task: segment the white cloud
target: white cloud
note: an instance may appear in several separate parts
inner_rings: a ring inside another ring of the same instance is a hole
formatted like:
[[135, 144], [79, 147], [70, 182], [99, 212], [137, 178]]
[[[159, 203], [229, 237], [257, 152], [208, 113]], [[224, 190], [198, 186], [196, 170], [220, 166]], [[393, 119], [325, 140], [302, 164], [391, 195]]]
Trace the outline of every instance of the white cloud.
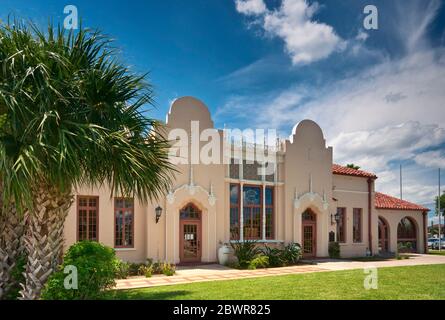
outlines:
[[319, 7], [318, 3], [309, 4], [304, 0], [282, 0], [281, 6], [275, 10], [267, 10], [263, 0], [236, 0], [236, 7], [238, 12], [247, 15], [255, 15], [259, 16], [262, 27], [267, 34], [280, 38], [284, 41], [286, 50], [290, 56], [294, 65], [305, 65], [326, 58], [334, 51], [344, 49], [345, 45], [344, 41], [338, 36], [330, 25], [312, 20]]
[[381, 156], [385, 156], [385, 162], [395, 159], [409, 159], [415, 157], [417, 153], [428, 147], [437, 146], [445, 142], [445, 129], [441, 128], [437, 125], [424, 125], [416, 121], [409, 121], [399, 125], [382, 127], [376, 130], [347, 132], [342, 132], [330, 141], [336, 148], [336, 153], [337, 159], [343, 159], [352, 155], [357, 158], [362, 158], [368, 155], [371, 155], [376, 158]]
[[423, 0], [413, 0], [409, 1], [404, 1], [397, 6], [399, 16], [403, 18], [403, 22], [396, 24], [398, 34], [405, 46], [408, 53], [416, 51], [423, 48], [427, 48], [429, 45], [426, 34], [429, 28], [436, 17], [441, 4], [440, 0], [431, 0], [427, 1]]
[[266, 12], [267, 9], [265, 3], [261, 0], [236, 0], [235, 2], [236, 6], [236, 10], [241, 13], [247, 15], [258, 15]]
[[367, 40], [369, 37], [368, 33], [364, 32], [363, 30], [359, 30], [359, 31], [355, 39], [359, 41], [363, 41], [363, 42]]
[[421, 153], [415, 156], [414, 159], [416, 163], [422, 166], [434, 168], [445, 168], [445, 157], [443, 153], [439, 151], [429, 151], [427, 152]]
[[[406, 123], [417, 123], [421, 126], [441, 123], [445, 122], [445, 114], [443, 110], [443, 101], [445, 101], [445, 52], [438, 50], [419, 53], [396, 61], [387, 60], [377, 65], [364, 70], [342, 80], [321, 87], [316, 84], [292, 84], [287, 88], [261, 94], [231, 97], [221, 111], [234, 118], [246, 115], [242, 110], [255, 110], [256, 115], [252, 124], [261, 127], [274, 127], [289, 132], [294, 124], [306, 118], [312, 119], [318, 122], [324, 130], [327, 137], [330, 142], [342, 133], [373, 131]], [[399, 130], [410, 130], [410, 126], [402, 126]]]
[[[403, 42], [405, 55], [390, 58], [384, 52], [376, 64], [327, 84], [296, 82], [283, 89], [260, 94], [232, 97], [220, 111], [224, 114], [248, 120], [250, 126], [278, 129], [287, 136], [294, 124], [306, 118], [314, 120], [322, 126], [329, 145], [334, 145], [334, 161], [344, 164], [354, 162], [366, 170], [375, 172], [378, 176], [377, 190], [399, 196], [399, 163], [403, 163], [403, 187], [404, 199], [430, 206], [437, 192], [437, 166], [445, 167], [445, 154], [438, 151], [445, 142], [445, 113], [443, 107], [445, 94], [445, 48], [431, 46], [427, 32], [437, 13], [440, 3], [436, 0], [426, 1], [414, 0], [397, 4], [401, 8], [408, 9], [393, 15], [394, 22], [398, 24], [397, 35]], [[311, 46], [290, 50], [296, 26], [315, 23], [310, 20], [318, 7], [311, 7], [304, 0], [284, 1], [277, 11], [267, 11], [262, 14], [264, 29], [283, 39], [292, 57], [305, 56], [306, 48], [315, 48]], [[348, 45], [359, 53], [369, 50], [365, 45], [366, 36], [359, 32], [355, 39], [348, 41]], [[308, 62], [322, 58], [309, 54]], [[317, 34], [319, 27], [309, 28]], [[245, 110], [254, 110], [255, 116], [250, 112]], [[337, 39], [337, 46], [343, 40]], [[251, 74], [243, 76], [255, 77]]]

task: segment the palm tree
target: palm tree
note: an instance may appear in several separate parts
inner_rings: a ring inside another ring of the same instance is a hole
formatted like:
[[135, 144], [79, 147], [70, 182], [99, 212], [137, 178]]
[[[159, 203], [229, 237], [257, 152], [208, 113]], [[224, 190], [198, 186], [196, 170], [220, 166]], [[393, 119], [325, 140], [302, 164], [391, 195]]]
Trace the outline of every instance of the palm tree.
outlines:
[[3, 202], [9, 203], [13, 200], [18, 212], [27, 212], [27, 228], [24, 239], [27, 256], [25, 279], [21, 292], [22, 299], [36, 299], [49, 276], [60, 262], [63, 244], [63, 226], [69, 208], [73, 201], [73, 190], [80, 185], [99, 186], [105, 184], [110, 186], [111, 195], [136, 196], [144, 202], [162, 195], [169, 189], [173, 168], [168, 159], [169, 142], [163, 137], [161, 124], [145, 115], [142, 108], [153, 103], [151, 86], [146, 82], [145, 77], [131, 72], [118, 61], [108, 38], [95, 31], [81, 29], [75, 32], [67, 32], [60, 28], [56, 30], [50, 25], [45, 33], [32, 24], [17, 23], [13, 25], [8, 23], [0, 29], [0, 107], [7, 115], [6, 124], [1, 134], [0, 169], [4, 183]]
[[10, 290], [15, 286], [17, 286], [16, 279], [11, 275], [16, 265], [18, 258], [22, 255], [24, 250], [22, 238], [24, 230], [24, 223], [23, 216], [17, 215], [14, 205], [10, 205], [4, 210], [0, 210], [0, 300], [6, 297]]

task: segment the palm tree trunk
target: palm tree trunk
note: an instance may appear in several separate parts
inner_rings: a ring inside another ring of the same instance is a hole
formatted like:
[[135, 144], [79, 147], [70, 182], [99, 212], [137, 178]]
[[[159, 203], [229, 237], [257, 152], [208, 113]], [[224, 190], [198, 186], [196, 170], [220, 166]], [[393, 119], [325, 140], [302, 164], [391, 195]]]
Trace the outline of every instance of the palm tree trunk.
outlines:
[[14, 205], [10, 205], [7, 210], [0, 211], [0, 300], [4, 299], [9, 290], [15, 285], [17, 285], [16, 281], [11, 274], [16, 264], [18, 258], [23, 252], [23, 244], [22, 239], [24, 228], [24, 219], [19, 216], [16, 211]]
[[63, 234], [65, 220], [73, 200], [71, 193], [64, 193], [48, 185], [43, 184], [33, 192], [34, 202], [33, 209], [29, 212], [27, 230], [24, 238], [25, 248], [27, 255], [27, 261], [25, 273], [25, 281], [20, 292], [21, 300], [31, 300], [38, 299], [43, 288], [51, 273], [55, 271], [60, 263], [62, 255], [64, 239]]

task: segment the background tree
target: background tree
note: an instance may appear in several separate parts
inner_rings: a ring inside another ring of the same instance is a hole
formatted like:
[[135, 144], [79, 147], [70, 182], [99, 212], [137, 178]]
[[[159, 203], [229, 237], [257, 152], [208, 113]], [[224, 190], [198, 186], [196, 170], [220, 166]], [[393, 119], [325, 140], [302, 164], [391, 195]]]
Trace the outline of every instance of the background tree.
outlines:
[[[443, 217], [445, 214], [445, 191], [440, 197], [440, 203], [441, 213]], [[439, 215], [437, 211], [438, 205], [438, 201], [439, 197], [437, 195], [435, 198], [435, 213], [437, 217]], [[444, 223], [443, 219], [442, 222], [443, 223]]]
[[360, 166], [358, 166], [352, 163], [348, 164], [345, 166], [352, 169], [359, 170], [360, 168]]
[[54, 29], [51, 25], [44, 33], [33, 24], [16, 23], [2, 26], [0, 49], [0, 109], [6, 110], [7, 118], [1, 145], [0, 169], [4, 185], [3, 202], [8, 203], [12, 199], [19, 212], [27, 212], [27, 231], [24, 237], [27, 259], [25, 279], [21, 293], [22, 299], [37, 299], [49, 276], [59, 263], [62, 252], [64, 222], [73, 200], [73, 191], [80, 185], [100, 186], [105, 184], [111, 188], [111, 196], [137, 197], [144, 202], [157, 197], [169, 189], [173, 167], [168, 160], [169, 144], [161, 134], [162, 130], [160, 123], [145, 116], [142, 108], [153, 103], [151, 86], [146, 82], [145, 77], [133, 73], [118, 61], [109, 40], [98, 32], [82, 29], [75, 32], [67, 32], [60, 28]]

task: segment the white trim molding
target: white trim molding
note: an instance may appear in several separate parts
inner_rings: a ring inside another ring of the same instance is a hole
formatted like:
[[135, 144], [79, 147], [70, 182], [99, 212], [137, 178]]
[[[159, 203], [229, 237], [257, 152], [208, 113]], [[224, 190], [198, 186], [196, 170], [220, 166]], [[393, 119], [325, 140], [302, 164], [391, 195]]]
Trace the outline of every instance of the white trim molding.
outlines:
[[295, 191], [294, 204], [294, 208], [297, 209], [300, 207], [301, 203], [307, 199], [310, 202], [318, 201], [322, 203], [324, 211], [325, 209], [326, 211], [329, 207], [329, 203], [326, 199], [326, 194], [322, 197], [320, 194], [312, 192], [308, 192], [300, 196], [299, 197], [296, 189]]
[[217, 199], [215, 194], [213, 190], [213, 186], [211, 183], [209, 191], [199, 185], [189, 184], [185, 184], [173, 190], [170, 190], [166, 197], [169, 204], [173, 204], [176, 198], [176, 193], [182, 190], [186, 190], [191, 196], [195, 195], [198, 190], [199, 190], [207, 194], [208, 199], [210, 206], [214, 206], [216, 202]]

